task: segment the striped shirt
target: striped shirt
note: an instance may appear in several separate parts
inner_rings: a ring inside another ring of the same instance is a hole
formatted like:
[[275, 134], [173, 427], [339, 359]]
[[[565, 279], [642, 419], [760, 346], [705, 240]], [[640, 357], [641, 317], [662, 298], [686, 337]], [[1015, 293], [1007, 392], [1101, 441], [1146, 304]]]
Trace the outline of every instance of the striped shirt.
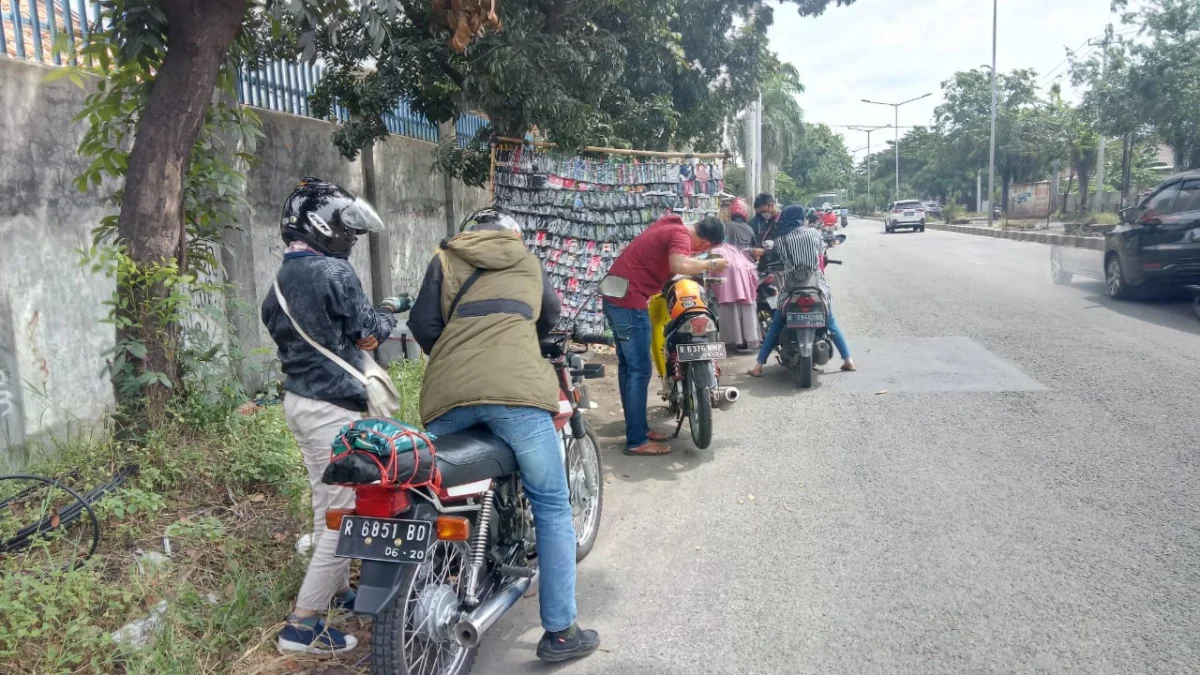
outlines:
[[785, 279], [793, 279], [801, 277], [810, 271], [816, 274], [819, 288], [827, 303], [831, 302], [831, 293], [823, 273], [820, 269], [820, 256], [824, 253], [825, 245], [819, 230], [814, 227], [799, 227], [775, 241], [774, 249], [782, 265]]

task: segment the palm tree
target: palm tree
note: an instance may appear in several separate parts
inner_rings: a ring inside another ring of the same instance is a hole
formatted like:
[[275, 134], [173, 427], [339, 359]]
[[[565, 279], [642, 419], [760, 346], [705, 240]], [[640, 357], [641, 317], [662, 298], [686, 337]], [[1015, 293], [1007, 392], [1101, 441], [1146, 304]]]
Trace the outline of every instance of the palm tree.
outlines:
[[[785, 63], [778, 65], [774, 72], [763, 82], [761, 91], [762, 103], [762, 146], [764, 170], [763, 183], [764, 190], [773, 191], [775, 174], [779, 167], [787, 163], [803, 138], [803, 112], [795, 97], [805, 91], [800, 81], [798, 72], [792, 64]], [[744, 134], [735, 134], [735, 142], [745, 157]]]
[[764, 172], [764, 186], [767, 191], [773, 191], [775, 174], [779, 167], [786, 164], [803, 138], [803, 112], [795, 97], [804, 92], [804, 87], [800, 81], [798, 72], [792, 64], [784, 63], [779, 65], [773, 74], [764, 82], [762, 90], [762, 141]]

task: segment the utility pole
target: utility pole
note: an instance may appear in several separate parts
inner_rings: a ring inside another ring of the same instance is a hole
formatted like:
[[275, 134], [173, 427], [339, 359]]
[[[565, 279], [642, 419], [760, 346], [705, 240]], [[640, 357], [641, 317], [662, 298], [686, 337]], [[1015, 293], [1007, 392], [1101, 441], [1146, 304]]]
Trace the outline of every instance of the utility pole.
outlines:
[[977, 212], [983, 212], [983, 198], [981, 177], [982, 171], [977, 168]]
[[[1105, 163], [1106, 135], [1101, 132], [1099, 141], [1097, 157], [1097, 185], [1095, 190], [1093, 212], [1103, 212], [1103, 200], [1105, 177]], [[1112, 35], [1112, 27], [1111, 23], [1106, 26], [1106, 30], [1104, 38], [1100, 45], [1102, 49], [1102, 69], [1101, 73], [1102, 85], [1106, 74], [1109, 43]], [[1093, 45], [1093, 41], [1089, 41], [1089, 45]]]
[[891, 106], [894, 108], [895, 120], [894, 126], [895, 130], [894, 151], [896, 159], [895, 187], [896, 191], [895, 200], [899, 201], [899, 170], [898, 111], [900, 107], [909, 103], [926, 98], [933, 94], [929, 93], [898, 103], [892, 103], [878, 102], [862, 98], [862, 102], [871, 104]]
[[855, 130], [867, 133], [867, 155], [866, 159], [867, 167], [867, 195], [868, 203], [873, 209], [873, 202], [870, 201], [871, 161], [871, 134], [876, 131], [888, 128], [890, 125], [873, 127], [847, 127]]
[[997, 34], [998, 0], [993, 0], [993, 48], [991, 72], [991, 129], [989, 159], [989, 173], [987, 209], [989, 228], [994, 224], [994, 208], [991, 203], [994, 198], [995, 159], [997, 113]]

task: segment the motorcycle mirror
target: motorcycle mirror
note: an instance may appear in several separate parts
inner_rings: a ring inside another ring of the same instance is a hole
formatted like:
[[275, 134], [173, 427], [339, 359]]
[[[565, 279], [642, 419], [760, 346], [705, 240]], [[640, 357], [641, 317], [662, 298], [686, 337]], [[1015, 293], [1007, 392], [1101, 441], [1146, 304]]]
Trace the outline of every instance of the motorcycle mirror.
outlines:
[[833, 239], [835, 243], [839, 245], [845, 242], [847, 236], [844, 234], [837, 234]]

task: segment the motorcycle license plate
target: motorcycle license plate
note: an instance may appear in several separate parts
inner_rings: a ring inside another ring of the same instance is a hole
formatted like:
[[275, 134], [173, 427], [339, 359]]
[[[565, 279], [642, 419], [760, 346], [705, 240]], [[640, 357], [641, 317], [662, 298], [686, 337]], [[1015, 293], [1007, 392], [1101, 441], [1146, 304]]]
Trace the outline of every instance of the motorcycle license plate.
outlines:
[[779, 296], [769, 296], [766, 300], [768, 306], [772, 309], [778, 309], [779, 301]]
[[407, 564], [418, 564], [424, 562], [429, 547], [433, 538], [433, 526], [428, 521], [373, 518], [357, 516], [345, 516], [342, 521], [335, 553], [337, 557]]
[[717, 360], [726, 358], [726, 353], [725, 344], [718, 342], [713, 343], [693, 344], [681, 344], [677, 346], [676, 351], [678, 361], [685, 362], [704, 360]]
[[819, 328], [826, 326], [825, 312], [788, 312], [786, 319], [786, 328]]

